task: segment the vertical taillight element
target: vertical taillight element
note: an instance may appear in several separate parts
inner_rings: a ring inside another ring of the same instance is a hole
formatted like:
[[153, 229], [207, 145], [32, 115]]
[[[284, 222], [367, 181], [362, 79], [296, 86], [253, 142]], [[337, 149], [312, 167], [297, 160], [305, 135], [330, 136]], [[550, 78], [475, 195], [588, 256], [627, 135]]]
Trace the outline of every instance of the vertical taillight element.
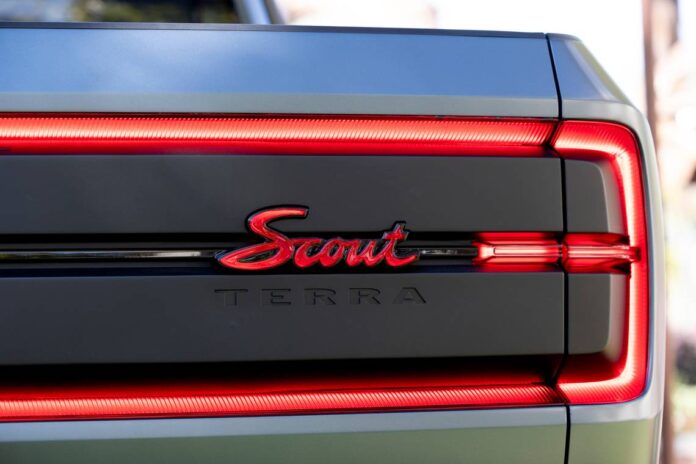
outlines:
[[612, 249], [614, 256], [624, 254], [631, 258], [626, 313], [626, 337], [621, 358], [611, 375], [598, 377], [592, 368], [591, 359], [576, 359], [570, 358], [558, 381], [557, 387], [572, 404], [606, 403], [627, 401], [638, 397], [645, 387], [648, 357], [649, 309], [649, 269], [647, 243], [647, 228], [639, 146], [634, 134], [623, 126], [611, 123], [582, 121], [562, 121], [551, 145], [565, 159], [606, 160], [611, 163], [619, 189], [624, 223], [628, 234], [626, 246]]
[[623, 349], [618, 361], [609, 366], [599, 364], [594, 356], [568, 356], [556, 386], [570, 404], [582, 404], [622, 402], [636, 398], [644, 389], [647, 366], [649, 316], [649, 288], [647, 238], [644, 194], [642, 184], [640, 154], [637, 141], [632, 132], [623, 126], [611, 123], [583, 121], [566, 121], [561, 123], [551, 143], [552, 148], [564, 159], [577, 159], [589, 161], [608, 161], [611, 165], [618, 188], [626, 237], [614, 234], [572, 233], [556, 238], [540, 233], [495, 233], [481, 234], [475, 244], [479, 251], [475, 263], [491, 271], [531, 271], [550, 264], [561, 265], [568, 273], [591, 273], [628, 272], [627, 302], [625, 327], [627, 327]]
[[605, 122], [478, 118], [345, 117], [319, 116], [236, 117], [19, 115], [0, 117], [0, 151], [9, 154], [198, 154], [409, 155], [558, 157], [611, 163], [621, 199], [621, 209], [627, 235], [575, 232], [560, 236], [541, 231], [495, 232], [479, 234], [474, 242], [479, 252], [472, 264], [484, 271], [531, 272], [562, 268], [567, 273], [622, 273], [628, 275], [625, 341], [618, 361], [608, 369], [593, 369], [591, 357], [569, 355], [556, 384], [534, 377], [504, 373], [462, 376], [458, 382], [435, 385], [424, 377], [421, 385], [379, 387], [324, 385], [317, 381], [301, 385], [274, 385], [271, 391], [240, 390], [235, 384], [210, 386], [172, 385], [103, 386], [75, 385], [49, 391], [20, 389], [0, 391], [0, 420], [84, 419], [102, 417], [139, 417], [284, 414], [544, 405], [565, 403], [578, 404], [622, 402], [636, 398], [644, 390], [647, 367], [649, 315], [648, 255], [639, 145], [631, 131], [620, 125]]

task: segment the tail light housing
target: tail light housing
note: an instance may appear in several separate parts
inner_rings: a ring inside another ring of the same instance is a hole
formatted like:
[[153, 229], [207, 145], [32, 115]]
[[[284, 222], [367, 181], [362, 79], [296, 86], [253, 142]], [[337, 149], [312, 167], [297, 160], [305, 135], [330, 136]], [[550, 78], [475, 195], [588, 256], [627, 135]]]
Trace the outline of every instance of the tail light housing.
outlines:
[[557, 404], [586, 404], [626, 402], [638, 397], [645, 388], [648, 356], [649, 304], [648, 246], [640, 151], [635, 135], [624, 126], [608, 122], [535, 120], [531, 119], [283, 116], [273, 117], [92, 116], [52, 115], [8, 115], [0, 118], [0, 150], [10, 154], [141, 154], [210, 153], [224, 155], [244, 154], [367, 155], [513, 156], [526, 157], [557, 156], [562, 159], [601, 160], [610, 162], [620, 194], [622, 215], [627, 234], [567, 233], [560, 236], [541, 231], [491, 232], [478, 234], [474, 242], [479, 254], [472, 263], [483, 272], [530, 272], [559, 267], [568, 273], [624, 273], [628, 275], [625, 342], [619, 360], [608, 370], [594, 371], [592, 356], [567, 356], [559, 375], [553, 380], [530, 378], [513, 374], [493, 377], [471, 375], [448, 381], [423, 378], [422, 384], [387, 388], [376, 382], [349, 382], [344, 385], [310, 381], [301, 385], [280, 383], [243, 388], [233, 384], [198, 385], [58, 386], [52, 389], [8, 389], [0, 392], [0, 421], [142, 417], [289, 414], [526, 406]]
[[627, 242], [622, 249], [614, 249], [614, 254], [630, 253], [629, 281], [626, 298], [626, 340], [621, 360], [615, 367], [615, 375], [604, 378], [592, 378], [591, 369], [582, 360], [576, 361], [571, 359], [559, 378], [557, 387], [572, 404], [587, 404], [629, 401], [639, 396], [645, 388], [648, 358], [649, 309], [649, 272], [646, 212], [639, 147], [633, 133], [625, 127], [613, 123], [577, 121], [567, 121], [562, 123], [551, 143], [560, 156], [570, 159], [604, 159], [611, 163], [620, 192], [621, 208], [627, 233]]

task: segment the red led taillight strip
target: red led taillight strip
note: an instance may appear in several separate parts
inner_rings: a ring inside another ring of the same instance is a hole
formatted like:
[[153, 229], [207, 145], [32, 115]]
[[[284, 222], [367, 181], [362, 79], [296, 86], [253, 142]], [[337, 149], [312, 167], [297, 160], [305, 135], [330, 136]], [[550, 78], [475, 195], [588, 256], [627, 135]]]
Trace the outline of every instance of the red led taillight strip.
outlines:
[[482, 234], [476, 244], [479, 249], [478, 263], [494, 270], [533, 270], [546, 264], [560, 264], [569, 272], [607, 272], [622, 266], [629, 266], [629, 274], [626, 341], [620, 362], [612, 367], [613, 374], [607, 377], [605, 369], [593, 369], [594, 358], [581, 356], [577, 357], [570, 356], [558, 380], [557, 388], [573, 404], [611, 403], [628, 401], [639, 396], [644, 389], [647, 369], [649, 315], [649, 287], [646, 222], [640, 163], [640, 152], [634, 135], [625, 127], [612, 123], [581, 121], [561, 122], [551, 145], [560, 156], [567, 159], [607, 160], [611, 163], [619, 188], [624, 222], [628, 233], [627, 240], [612, 234], [569, 234], [560, 242], [541, 234]]
[[570, 357], [556, 385], [546, 385], [498, 375], [489, 385], [467, 385], [373, 388], [314, 388], [310, 390], [241, 393], [213, 387], [206, 391], [188, 395], [185, 385], [165, 385], [123, 390], [77, 386], [65, 394], [22, 390], [0, 391], [0, 420], [92, 419], [99, 418], [289, 414], [543, 405], [564, 403], [581, 404], [619, 402], [634, 399], [643, 391], [647, 366], [648, 300], [648, 274], [646, 228], [638, 146], [632, 133], [622, 126], [610, 123], [573, 121], [558, 123], [541, 120], [507, 119], [343, 117], [223, 117], [9, 116], [0, 118], [0, 150], [10, 154], [85, 153], [98, 154], [111, 153], [330, 154], [363, 155], [544, 156], [552, 148], [562, 157], [610, 160], [620, 187], [628, 240], [607, 235], [570, 235], [560, 240], [541, 234], [516, 234], [513, 241], [504, 234], [483, 234], [479, 241], [479, 263], [482, 267], [514, 264], [531, 271], [537, 266], [561, 265], [570, 272], [604, 272], [616, 266], [630, 267], [627, 340], [621, 363], [611, 375], [588, 373], [588, 367]]
[[552, 387], [541, 385], [518, 385], [507, 387], [454, 387], [375, 389], [265, 393], [238, 393], [189, 395], [185, 394], [173, 395], [165, 391], [157, 392], [146, 391], [136, 396], [124, 396], [61, 398], [45, 398], [10, 400], [0, 400], [0, 419], [7, 421], [21, 421], [43, 419], [65, 419], [184, 416], [230, 416], [296, 414], [309, 414], [327, 412], [350, 412], [361, 411], [449, 409], [496, 406], [501, 407], [529, 404], [552, 404], [563, 402]]
[[488, 233], [479, 235], [477, 240], [473, 242], [478, 250], [478, 256], [473, 260], [474, 264], [490, 270], [534, 270], [546, 265], [558, 265], [571, 272], [597, 272], [614, 270], [638, 260], [639, 256], [638, 248], [622, 242], [622, 237], [612, 234], [567, 234], [561, 242], [544, 234], [522, 233]]
[[629, 244], [621, 237], [611, 234], [576, 234], [568, 234], [564, 239], [565, 250], [564, 248], [563, 267], [570, 272], [600, 272], [604, 270], [609, 271], [640, 260], [640, 249], [636, 246]]
[[473, 263], [486, 268], [494, 267], [499, 270], [512, 269], [508, 266], [515, 265], [515, 270], [534, 270], [535, 266], [560, 263], [562, 255], [562, 245], [556, 240], [541, 233], [486, 233], [479, 235], [477, 240], [473, 242], [478, 251]]
[[409, 118], [291, 116], [287, 117], [231, 117], [65, 116], [0, 116], [0, 149], [15, 153], [89, 153], [137, 153], [316, 154], [389, 154], [406, 155], [413, 154], [460, 155], [466, 153], [503, 153], [507, 155], [528, 155], [548, 141], [555, 125], [553, 121], [519, 119]]
[[570, 403], [581, 404], [620, 402], [637, 398], [643, 391], [645, 386], [648, 360], [649, 304], [649, 274], [647, 244], [647, 227], [639, 148], [635, 136], [625, 127], [613, 123], [577, 121], [562, 122], [552, 144], [556, 151], [565, 158], [597, 160], [602, 158], [611, 162], [619, 188], [625, 225], [628, 233], [628, 244], [637, 255], [631, 264], [627, 300], [627, 327], [626, 342], [621, 363], [615, 369], [616, 374], [607, 378], [588, 379], [588, 367], [583, 361], [575, 362], [571, 356], [559, 379], [557, 387], [567, 398]]

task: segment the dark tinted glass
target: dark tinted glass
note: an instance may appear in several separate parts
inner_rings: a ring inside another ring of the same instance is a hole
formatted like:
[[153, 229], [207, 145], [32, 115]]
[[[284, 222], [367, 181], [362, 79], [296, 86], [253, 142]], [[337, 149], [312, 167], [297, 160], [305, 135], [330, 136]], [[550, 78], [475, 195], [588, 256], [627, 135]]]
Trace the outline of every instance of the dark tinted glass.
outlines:
[[32, 21], [36, 22], [51, 21], [129, 22], [213, 23], [234, 23], [239, 22], [231, 0], [0, 0], [0, 21]]

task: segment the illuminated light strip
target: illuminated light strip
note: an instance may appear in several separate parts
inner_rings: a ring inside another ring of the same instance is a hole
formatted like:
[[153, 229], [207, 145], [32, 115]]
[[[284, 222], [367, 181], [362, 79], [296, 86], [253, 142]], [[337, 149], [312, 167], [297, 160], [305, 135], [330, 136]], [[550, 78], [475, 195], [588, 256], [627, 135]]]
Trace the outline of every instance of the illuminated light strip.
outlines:
[[620, 244], [602, 246], [600, 245], [566, 245], [566, 261], [589, 259], [587, 260], [609, 259], [626, 262], [632, 262], [638, 259], [638, 249], [629, 245]]
[[[478, 250], [477, 256], [473, 260], [473, 264], [504, 271], [509, 269], [519, 271], [521, 266], [531, 266], [547, 264], [559, 265], [568, 271], [601, 272], [636, 261], [639, 254], [637, 247], [622, 243], [612, 243], [612, 239], [617, 240], [615, 234], [570, 234], [560, 243], [541, 234], [524, 233], [496, 233], [494, 234], [480, 234], [473, 244]], [[516, 265], [513, 269], [507, 265]]]
[[518, 237], [513, 234], [498, 234], [491, 241], [484, 235], [477, 245], [479, 249], [479, 263], [497, 270], [506, 270], [506, 265], [531, 266], [546, 263], [560, 263], [568, 272], [605, 272], [612, 267], [631, 264], [627, 300], [627, 339], [622, 360], [616, 367], [617, 374], [610, 378], [587, 381], [586, 360], [570, 356], [559, 378], [557, 387], [571, 404], [587, 404], [625, 402], [637, 398], [644, 390], [647, 368], [649, 313], [647, 238], [639, 150], [634, 136], [627, 128], [613, 123], [576, 121], [562, 122], [551, 145], [565, 159], [610, 160], [619, 188], [624, 222], [628, 233], [628, 243], [611, 243], [612, 234], [568, 234], [561, 246], [545, 239], [541, 233], [535, 238], [528, 233]]
[[617, 368], [617, 374], [610, 378], [586, 381], [581, 360], [577, 364], [571, 356], [559, 378], [557, 386], [571, 404], [587, 404], [625, 402], [637, 398], [645, 388], [648, 358], [649, 304], [649, 266], [648, 262], [646, 220], [644, 207], [645, 203], [640, 166], [640, 152], [635, 136], [625, 127], [614, 123], [579, 121], [562, 122], [551, 144], [563, 158], [598, 160], [602, 158], [611, 162], [619, 188], [623, 214], [630, 246], [636, 258], [631, 264], [627, 300], [627, 337], [622, 363]]
[[473, 244], [478, 250], [478, 256], [473, 260], [473, 264], [482, 266], [515, 264], [517, 265], [552, 264], [559, 261], [562, 256], [562, 246], [555, 240], [546, 238], [544, 234], [524, 233], [495, 233], [491, 234], [480, 234]]
[[40, 419], [73, 419], [135, 417], [146, 418], [177, 416], [201, 417], [206, 416], [233, 416], [293, 414], [313, 414], [327, 412], [381, 411], [388, 409], [403, 411], [430, 409], [452, 409], [478, 407], [508, 407], [529, 404], [561, 404], [562, 400], [552, 387], [541, 385], [512, 385], [514, 386], [411, 388], [375, 389], [265, 393], [244, 393], [189, 395], [184, 394], [174, 395], [167, 393], [166, 388], [159, 393], [150, 391], [136, 393], [131, 396], [107, 397], [93, 397], [89, 395], [64, 398], [50, 398], [15, 400], [0, 400], [1, 419], [5, 421], [27, 421]]
[[573, 272], [598, 272], [607, 271], [639, 260], [639, 250], [635, 247], [625, 244], [614, 244], [612, 245], [568, 245], [565, 249], [565, 254], [563, 258], [563, 267], [567, 270]]
[[33, 116], [0, 116], [0, 149], [13, 153], [84, 153], [93, 154], [116, 153], [202, 153], [287, 154], [452, 155], [498, 153], [529, 156], [535, 150], [539, 156], [541, 146], [547, 143], [556, 124], [550, 120], [441, 117], [357, 117], [345, 116], [223, 117], [132, 116]]
[[[565, 264], [601, 257], [631, 261], [628, 303], [628, 340], [619, 374], [610, 378], [588, 381], [573, 364], [571, 356], [555, 387], [531, 383], [519, 384], [498, 380], [495, 385], [405, 388], [291, 391], [268, 393], [234, 393], [211, 387], [211, 391], [189, 396], [169, 385], [107, 392], [87, 386], [65, 393], [47, 394], [28, 391], [0, 391], [0, 421], [114, 418], [284, 414], [500, 407], [563, 404], [621, 403], [635, 398], [644, 390], [647, 361], [648, 306], [648, 273], [646, 232], [638, 146], [632, 133], [621, 125], [598, 122], [570, 121], [560, 123], [553, 141], [549, 139], [557, 123], [545, 120], [503, 119], [351, 117], [263, 117], [197, 118], [148, 116], [126, 117], [104, 116], [45, 116], [0, 116], [0, 148], [9, 154], [72, 153], [220, 153], [388, 155], [444, 155], [465, 156], [496, 155], [543, 156], [547, 148], [554, 148], [563, 158], [609, 159], [616, 172], [629, 239], [628, 249], [618, 244], [598, 253], [584, 248], [575, 248], [573, 253], [566, 252]], [[559, 244], [544, 243], [541, 247], [507, 250], [507, 258], [516, 259], [514, 254], [539, 255], [544, 263], [558, 260]]]

